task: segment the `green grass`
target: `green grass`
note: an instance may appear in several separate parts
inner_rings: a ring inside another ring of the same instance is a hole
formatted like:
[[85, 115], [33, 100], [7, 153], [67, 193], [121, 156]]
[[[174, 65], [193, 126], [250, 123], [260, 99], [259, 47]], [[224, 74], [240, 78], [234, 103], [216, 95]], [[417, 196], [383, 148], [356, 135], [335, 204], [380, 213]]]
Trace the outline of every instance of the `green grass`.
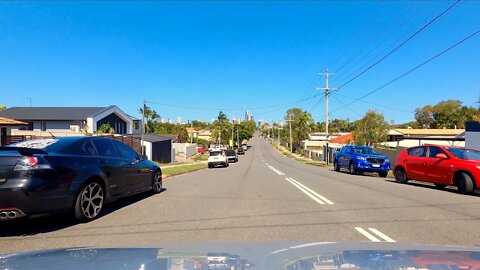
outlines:
[[190, 163], [188, 164], [183, 164], [178, 166], [174, 166], [165, 168], [162, 168], [162, 173], [164, 178], [168, 177], [187, 173], [207, 168], [208, 164], [206, 163]]
[[207, 154], [204, 154], [200, 155], [194, 158], [195, 161], [204, 161], [208, 160], [208, 156]]

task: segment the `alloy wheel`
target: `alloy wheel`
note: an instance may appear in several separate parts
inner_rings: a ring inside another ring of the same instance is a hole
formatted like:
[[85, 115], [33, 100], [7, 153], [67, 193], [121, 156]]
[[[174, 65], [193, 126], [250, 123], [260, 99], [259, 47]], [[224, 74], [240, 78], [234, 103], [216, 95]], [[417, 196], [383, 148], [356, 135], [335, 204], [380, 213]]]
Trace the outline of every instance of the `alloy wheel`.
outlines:
[[102, 187], [98, 183], [94, 182], [85, 187], [81, 195], [81, 200], [80, 204], [81, 210], [85, 217], [92, 219], [96, 217], [100, 212], [103, 206], [104, 199], [104, 195]]
[[155, 176], [154, 177], [154, 188], [159, 192], [161, 191], [162, 187], [162, 181], [160, 173], [156, 172]]

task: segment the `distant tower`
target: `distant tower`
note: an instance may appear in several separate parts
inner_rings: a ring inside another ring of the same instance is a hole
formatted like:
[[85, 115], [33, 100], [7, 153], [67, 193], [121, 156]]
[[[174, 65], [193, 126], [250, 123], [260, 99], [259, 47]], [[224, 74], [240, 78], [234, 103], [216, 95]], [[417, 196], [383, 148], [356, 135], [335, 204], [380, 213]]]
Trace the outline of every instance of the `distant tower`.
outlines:
[[245, 121], [251, 121], [252, 119], [251, 120], [251, 115], [249, 111], [247, 110], [245, 113]]
[[177, 123], [179, 124], [183, 124], [182, 119], [182, 118], [180, 115], [177, 119]]

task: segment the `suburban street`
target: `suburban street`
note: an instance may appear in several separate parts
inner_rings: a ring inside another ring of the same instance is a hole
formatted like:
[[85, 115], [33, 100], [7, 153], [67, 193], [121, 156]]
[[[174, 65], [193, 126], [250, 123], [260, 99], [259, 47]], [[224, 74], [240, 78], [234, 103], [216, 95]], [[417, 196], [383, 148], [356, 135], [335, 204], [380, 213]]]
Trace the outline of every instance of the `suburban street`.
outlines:
[[265, 138], [254, 137], [250, 142], [251, 147], [239, 161], [226, 168], [206, 169], [164, 180], [164, 191], [157, 195], [145, 194], [122, 200], [109, 205], [98, 219], [86, 224], [75, 224], [64, 216], [44, 217], [8, 225], [2, 224], [0, 230], [0, 253], [66, 247], [92, 246], [105, 247], [157, 246], [166, 243], [237, 241], [301, 240], [318, 241], [385, 241], [407, 243], [453, 245], [477, 245], [480, 241], [478, 226], [480, 219], [480, 198], [476, 195], [459, 195], [455, 188], [439, 190], [432, 185], [412, 183], [405, 185], [395, 183], [393, 179], [383, 179], [376, 176], [355, 176], [297, 162], [278, 153]]

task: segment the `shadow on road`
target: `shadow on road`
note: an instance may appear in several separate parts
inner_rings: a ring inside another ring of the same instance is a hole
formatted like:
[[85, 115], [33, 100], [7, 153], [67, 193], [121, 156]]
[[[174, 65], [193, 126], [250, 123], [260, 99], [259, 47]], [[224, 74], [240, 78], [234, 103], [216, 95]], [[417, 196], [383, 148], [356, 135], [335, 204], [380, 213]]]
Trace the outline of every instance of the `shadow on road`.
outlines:
[[[0, 237], [17, 236], [28, 236], [56, 231], [79, 224], [72, 216], [69, 212], [60, 214], [43, 215], [20, 220], [9, 222], [0, 223]], [[125, 207], [143, 200], [152, 196], [150, 192], [135, 195], [115, 201], [106, 205], [97, 219], [101, 219], [101, 218]], [[165, 192], [166, 188], [163, 188], [161, 193]]]
[[[395, 179], [386, 179], [385, 182], [401, 185], [406, 185], [435, 190], [441, 191], [462, 195], [456, 188], [452, 186], [448, 186], [444, 188], [439, 188], [435, 186], [432, 184], [421, 182], [414, 182], [410, 181], [406, 184], [399, 183], [394, 180]], [[479, 194], [477, 190], [475, 193], [471, 194], [464, 194], [467, 196], [471, 196], [480, 197], [480, 192]]]

